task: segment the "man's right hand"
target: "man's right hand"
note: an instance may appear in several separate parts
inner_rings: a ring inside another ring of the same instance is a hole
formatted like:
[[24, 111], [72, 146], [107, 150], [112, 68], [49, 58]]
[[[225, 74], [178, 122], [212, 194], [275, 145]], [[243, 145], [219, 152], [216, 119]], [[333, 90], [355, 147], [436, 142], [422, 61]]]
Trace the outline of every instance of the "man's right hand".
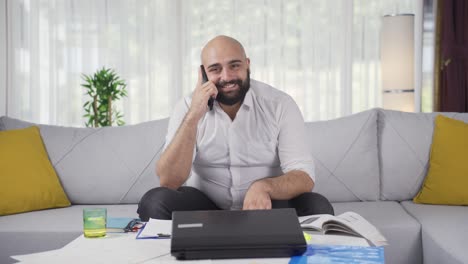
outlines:
[[213, 82], [209, 81], [202, 84], [202, 75], [200, 67], [198, 70], [198, 80], [197, 85], [193, 93], [192, 98], [191, 104], [190, 108], [188, 112], [188, 116], [196, 120], [199, 121], [208, 110], [208, 101], [210, 97], [216, 98], [218, 91], [216, 86]]

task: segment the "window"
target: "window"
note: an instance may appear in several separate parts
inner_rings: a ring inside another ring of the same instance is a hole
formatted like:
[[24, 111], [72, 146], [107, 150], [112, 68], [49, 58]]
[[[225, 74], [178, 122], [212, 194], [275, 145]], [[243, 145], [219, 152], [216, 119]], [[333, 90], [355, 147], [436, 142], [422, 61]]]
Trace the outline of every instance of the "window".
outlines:
[[128, 97], [118, 103], [127, 125], [169, 116], [173, 105], [183, 96], [189, 95], [196, 82], [201, 47], [210, 39], [219, 34], [229, 35], [242, 42], [251, 61], [252, 78], [268, 83], [290, 94], [297, 101], [306, 121], [330, 119], [381, 106], [379, 55], [380, 22], [383, 15], [394, 13], [415, 13], [415, 0], [364, 1], [334, 0], [280, 0], [268, 1], [246, 0], [157, 0], [126, 1], [86, 0], [75, 1], [19, 0], [7, 2], [8, 24], [8, 115], [40, 123], [76, 126], [84, 126], [82, 106], [87, 99], [81, 86], [81, 73], [89, 74], [104, 66], [113, 68], [128, 84]]

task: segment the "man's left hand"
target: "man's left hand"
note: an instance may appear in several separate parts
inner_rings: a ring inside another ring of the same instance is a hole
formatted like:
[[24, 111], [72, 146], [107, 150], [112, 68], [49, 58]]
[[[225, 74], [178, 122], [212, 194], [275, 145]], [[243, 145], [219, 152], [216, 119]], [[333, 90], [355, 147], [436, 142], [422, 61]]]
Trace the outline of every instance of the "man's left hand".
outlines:
[[253, 183], [248, 190], [245, 196], [243, 206], [243, 210], [252, 210], [271, 209], [272, 205], [271, 198], [268, 192], [267, 183], [262, 180]]

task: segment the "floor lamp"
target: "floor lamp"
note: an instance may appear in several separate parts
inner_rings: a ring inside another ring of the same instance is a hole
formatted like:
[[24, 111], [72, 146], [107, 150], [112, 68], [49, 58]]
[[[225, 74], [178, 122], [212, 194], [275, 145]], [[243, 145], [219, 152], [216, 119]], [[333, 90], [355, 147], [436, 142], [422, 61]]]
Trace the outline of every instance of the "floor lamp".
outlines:
[[382, 22], [381, 41], [381, 62], [382, 84], [383, 92], [382, 97], [384, 109], [399, 110], [399, 111], [414, 112], [414, 96], [415, 92], [414, 85], [415, 85], [414, 78], [414, 14], [396, 14], [383, 16]]

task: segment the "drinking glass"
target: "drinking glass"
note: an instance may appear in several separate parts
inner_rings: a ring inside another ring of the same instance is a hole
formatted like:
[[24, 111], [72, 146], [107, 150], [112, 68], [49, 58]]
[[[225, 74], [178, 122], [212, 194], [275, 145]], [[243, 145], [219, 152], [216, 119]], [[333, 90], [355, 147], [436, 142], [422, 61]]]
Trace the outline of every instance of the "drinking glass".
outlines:
[[106, 228], [107, 212], [106, 208], [84, 208], [83, 211], [83, 218], [84, 236], [88, 238], [101, 237], [106, 236]]

